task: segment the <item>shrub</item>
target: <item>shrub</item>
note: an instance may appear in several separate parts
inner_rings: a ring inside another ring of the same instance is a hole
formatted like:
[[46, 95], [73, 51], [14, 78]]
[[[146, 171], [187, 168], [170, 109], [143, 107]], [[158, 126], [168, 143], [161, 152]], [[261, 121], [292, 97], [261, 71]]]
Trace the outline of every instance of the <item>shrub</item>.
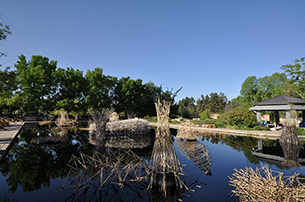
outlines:
[[220, 121], [221, 120], [222, 120], [231, 125], [241, 125], [249, 127], [253, 127], [255, 126], [257, 122], [255, 114], [246, 107], [236, 107], [230, 111], [218, 117]]
[[201, 115], [199, 115], [202, 120], [205, 120], [210, 118], [209, 114], [209, 110], [207, 109], [204, 110], [204, 111], [199, 114]]
[[157, 122], [157, 117], [155, 116], [150, 116], [148, 115], [142, 118], [150, 122]]

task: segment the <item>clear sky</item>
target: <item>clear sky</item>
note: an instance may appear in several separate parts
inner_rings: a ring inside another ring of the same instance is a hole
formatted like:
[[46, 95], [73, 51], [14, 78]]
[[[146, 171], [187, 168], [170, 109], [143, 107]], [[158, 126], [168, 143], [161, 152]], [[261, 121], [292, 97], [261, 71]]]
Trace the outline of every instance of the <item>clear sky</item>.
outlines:
[[93, 0], [87, 1], [73, 0], [0, 0], [0, 22], [10, 23], [13, 34], [5, 41], [1, 41], [0, 50], [9, 56], [0, 58], [0, 63], [5, 63], [1, 68], [8, 66], [13, 67], [19, 55], [23, 54], [29, 59], [34, 55], [41, 55], [57, 61], [58, 67], [64, 68], [69, 67], [81, 70], [85, 73], [97, 67], [103, 68], [105, 75], [115, 76], [119, 78], [129, 76], [133, 79], [141, 78], [144, 83], [151, 81], [157, 86], [161, 85], [176, 90], [183, 86], [177, 97], [176, 101], [188, 96], [197, 99], [201, 94], [205, 95], [215, 92], [223, 92], [230, 100], [238, 96], [243, 82], [249, 76], [263, 77], [270, 76], [276, 72], [284, 72], [279, 68], [283, 65], [305, 56], [305, 0], [299, 0], [162, 0]]

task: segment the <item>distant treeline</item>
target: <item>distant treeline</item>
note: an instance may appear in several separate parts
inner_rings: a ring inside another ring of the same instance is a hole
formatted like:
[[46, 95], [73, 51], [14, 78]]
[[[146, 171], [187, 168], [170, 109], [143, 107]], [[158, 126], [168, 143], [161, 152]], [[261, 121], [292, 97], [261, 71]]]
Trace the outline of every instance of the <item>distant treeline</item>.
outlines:
[[86, 114], [89, 108], [99, 109], [113, 107], [117, 113], [122, 113], [127, 117], [137, 116], [142, 117], [148, 115], [152, 116], [156, 114], [154, 104], [154, 95], [161, 92], [160, 87], [155, 86], [153, 82], [143, 83], [141, 79], [134, 80], [129, 77], [123, 77], [119, 79], [117, 77], [104, 75], [102, 68], [96, 68], [93, 70], [88, 70], [84, 75], [82, 71], [71, 67], [64, 69], [57, 67], [57, 62], [42, 56], [32, 56], [31, 60], [27, 61], [25, 56], [21, 55], [15, 65], [16, 70], [11, 70], [8, 68], [0, 72], [0, 113], [11, 114], [16, 112], [24, 114], [40, 114], [53, 112], [57, 110], [64, 109], [71, 113], [80, 114]]
[[214, 93], [205, 96], [203, 95], [196, 100], [192, 97], [186, 97], [179, 101], [178, 106], [178, 113], [185, 117], [200, 117], [204, 120], [211, 113], [224, 113], [230, 111], [234, 108], [238, 108], [243, 111], [248, 111], [240, 108], [248, 108], [255, 103], [277, 96], [282, 95], [297, 97], [304, 99], [305, 97], [305, 58], [295, 60], [293, 64], [283, 65], [281, 68], [285, 73], [275, 73], [270, 76], [266, 76], [258, 79], [256, 76], [248, 76], [241, 86], [240, 95], [232, 100], [228, 101], [226, 96], [222, 93], [218, 94]]
[[[15, 71], [8, 68], [0, 71], [0, 114], [13, 114], [17, 112], [21, 114], [40, 114], [49, 113], [63, 109], [71, 113], [80, 114], [86, 114], [89, 108], [99, 109], [104, 108], [114, 108], [116, 112], [130, 118], [134, 116], [143, 117], [147, 115], [152, 116], [156, 115], [154, 104], [154, 98], [157, 94], [162, 92], [161, 87], [155, 86], [153, 82], [144, 83], [141, 79], [134, 80], [129, 77], [118, 78], [113, 76], [103, 75], [103, 68], [96, 68], [93, 70], [88, 70], [85, 75], [80, 70], [69, 67], [65, 69], [57, 67], [57, 62], [46, 57], [36, 55], [32, 56], [30, 60], [26, 60], [25, 55], [20, 55], [15, 65]], [[274, 73], [273, 75], [260, 78], [253, 76], [248, 77], [241, 86], [240, 95], [229, 102], [224, 93], [210, 93], [210, 95], [202, 95], [196, 100], [192, 97], [186, 97], [178, 102], [173, 104], [171, 113], [191, 118], [192, 117], [206, 116], [209, 113], [222, 113], [229, 111], [233, 108], [242, 106], [247, 107], [254, 103], [280, 95], [285, 95], [304, 98], [305, 87], [304, 58], [299, 60], [295, 60], [294, 64], [288, 64], [281, 67], [286, 73]]]

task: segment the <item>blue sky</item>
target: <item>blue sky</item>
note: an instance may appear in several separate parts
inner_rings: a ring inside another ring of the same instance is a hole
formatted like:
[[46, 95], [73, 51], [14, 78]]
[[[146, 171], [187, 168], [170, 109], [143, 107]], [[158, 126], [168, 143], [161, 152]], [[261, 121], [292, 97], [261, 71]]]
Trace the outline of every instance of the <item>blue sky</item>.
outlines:
[[1, 0], [0, 6], [1, 22], [10, 23], [13, 34], [5, 41], [1, 41], [0, 50], [4, 52], [9, 56], [0, 58], [0, 63], [5, 63], [1, 68], [8, 66], [13, 67], [20, 54], [24, 54], [29, 60], [34, 55], [42, 55], [57, 61], [58, 67], [64, 68], [69, 67], [82, 70], [84, 73], [97, 67], [103, 68], [105, 75], [115, 76], [119, 78], [129, 76], [133, 79], [141, 78], [144, 83], [151, 81], [156, 85], [176, 89], [183, 88], [177, 96], [176, 101], [188, 96], [197, 99], [201, 94], [205, 95], [215, 92], [223, 92], [230, 100], [238, 96], [243, 82], [249, 76], [263, 77], [271, 75], [276, 72], [282, 72], [280, 67], [304, 56], [305, 38], [305, 0], [299, 0], [216, 0], [212, 1], [196, 0], [103, 0], [96, 1], [62, 0], [45, 1], [38, 0]]

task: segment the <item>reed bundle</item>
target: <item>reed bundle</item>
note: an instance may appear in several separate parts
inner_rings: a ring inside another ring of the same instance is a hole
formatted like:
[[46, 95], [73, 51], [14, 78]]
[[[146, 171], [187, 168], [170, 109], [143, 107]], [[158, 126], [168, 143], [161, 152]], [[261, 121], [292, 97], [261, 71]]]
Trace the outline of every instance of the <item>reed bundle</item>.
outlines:
[[197, 140], [199, 133], [197, 129], [189, 126], [187, 127], [185, 127], [179, 128], [177, 133], [176, 138], [179, 138], [189, 140]]
[[102, 148], [105, 148], [105, 144], [104, 137], [105, 137], [106, 125], [108, 121], [110, 115], [113, 113], [114, 109], [104, 108], [100, 111], [94, 110], [93, 109], [89, 109], [89, 113], [90, 113], [93, 119], [95, 126], [96, 131], [95, 138], [98, 142], [99, 140], [99, 144], [98, 146]]
[[169, 121], [170, 109], [172, 101], [170, 100], [163, 100], [161, 101], [159, 97], [155, 103], [156, 110], [157, 114], [157, 121], [158, 125], [164, 125], [165, 127], [169, 126]]
[[211, 175], [211, 158], [207, 149], [204, 145], [203, 143], [196, 141], [187, 141], [179, 139], [176, 141], [178, 148], [182, 155], [183, 155], [188, 159], [192, 160], [197, 166], [200, 170], [202, 170], [205, 175]]
[[74, 119], [70, 119], [69, 116], [68, 112], [66, 111], [60, 111], [60, 117], [56, 119], [55, 124], [60, 127], [65, 126], [75, 125], [77, 122], [78, 118], [77, 114]]
[[[293, 174], [292, 176], [284, 177], [282, 172], [273, 171], [266, 165], [262, 165], [261, 168], [257, 168], [254, 171], [251, 167], [247, 167], [244, 169], [234, 169], [233, 177], [229, 177], [229, 185], [234, 187], [236, 189], [231, 191], [234, 193], [232, 194], [239, 197], [241, 201], [266, 201], [275, 202], [282, 201], [287, 202], [296, 201], [305, 201], [305, 185], [299, 181], [300, 179], [297, 174]], [[275, 172], [278, 175], [274, 175]]]

